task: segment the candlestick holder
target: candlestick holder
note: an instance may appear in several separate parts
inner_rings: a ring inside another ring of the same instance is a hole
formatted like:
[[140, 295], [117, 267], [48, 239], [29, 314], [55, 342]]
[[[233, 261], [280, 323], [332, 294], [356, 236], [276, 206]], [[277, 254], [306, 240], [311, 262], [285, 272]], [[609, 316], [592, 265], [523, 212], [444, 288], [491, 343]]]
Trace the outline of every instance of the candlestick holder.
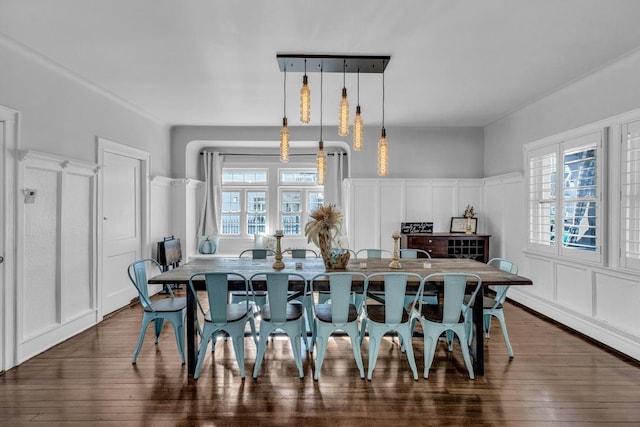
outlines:
[[272, 266], [274, 270], [281, 270], [285, 268], [285, 265], [282, 260], [281, 239], [283, 236], [282, 230], [276, 230], [275, 236], [276, 240], [275, 261]]
[[392, 237], [394, 240], [393, 259], [389, 265], [389, 268], [395, 269], [399, 269], [402, 268], [401, 264], [399, 260], [399, 242], [400, 236], [398, 232], [397, 231], [393, 233]]

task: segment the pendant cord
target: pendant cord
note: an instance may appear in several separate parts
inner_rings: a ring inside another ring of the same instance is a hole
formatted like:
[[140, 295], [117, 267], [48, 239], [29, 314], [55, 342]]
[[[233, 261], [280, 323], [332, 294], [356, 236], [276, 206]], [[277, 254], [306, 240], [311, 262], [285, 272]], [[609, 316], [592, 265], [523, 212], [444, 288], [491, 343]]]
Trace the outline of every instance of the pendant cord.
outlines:
[[320, 142], [322, 142], [322, 128], [323, 108], [323, 67], [321, 63], [320, 76], [321, 89], [320, 98], [321, 107], [320, 110]]
[[357, 104], [359, 107], [359, 74], [360, 70], [358, 67], [357, 74]]
[[286, 117], [286, 65], [285, 63], [284, 74], [284, 115], [282, 116]]
[[385, 76], [384, 69], [384, 62], [383, 60], [382, 84], [382, 127], [384, 130], [384, 113], [385, 95], [385, 83], [384, 74]]

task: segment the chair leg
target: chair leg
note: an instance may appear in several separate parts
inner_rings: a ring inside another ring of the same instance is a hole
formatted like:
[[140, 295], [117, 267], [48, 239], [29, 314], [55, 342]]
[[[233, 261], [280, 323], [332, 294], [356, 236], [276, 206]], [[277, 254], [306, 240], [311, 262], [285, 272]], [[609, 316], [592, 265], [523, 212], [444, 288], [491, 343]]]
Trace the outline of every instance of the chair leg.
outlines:
[[300, 324], [294, 326], [293, 330], [289, 331], [288, 332], [289, 337], [294, 357], [294, 359], [298, 369], [300, 378], [304, 377], [301, 352], [302, 342], [301, 330], [302, 330], [304, 322], [304, 318], [301, 318]]
[[397, 331], [399, 338], [403, 344], [409, 364], [411, 368], [413, 374], [414, 380], [418, 380], [418, 376], [415, 358], [413, 351], [411, 332], [410, 324], [406, 324], [407, 327]]
[[266, 322], [262, 322], [260, 329], [260, 336], [259, 338], [256, 359], [253, 372], [253, 378], [257, 379], [258, 375], [264, 356], [266, 349], [266, 344], [269, 336], [272, 330], [275, 329], [272, 325], [267, 325]]
[[349, 335], [351, 340], [352, 349], [357, 366], [360, 374], [360, 378], [364, 379], [365, 377], [361, 351], [359, 336], [359, 332], [355, 323], [352, 331], [349, 331]]
[[232, 342], [237, 361], [239, 368], [241, 378], [244, 379], [245, 377], [244, 354], [244, 331], [238, 329], [232, 338]]
[[207, 331], [206, 325], [203, 335], [202, 340], [198, 352], [198, 358], [194, 374], [194, 379], [198, 379], [202, 368], [207, 351], [206, 352], [209, 340], [214, 338], [216, 334], [214, 331]]
[[258, 338], [256, 330], [255, 321], [253, 315], [250, 315], [248, 319], [249, 322], [253, 340], [257, 348], [258, 344]]
[[426, 380], [428, 377], [430, 368], [432, 364], [434, 357], [438, 340], [440, 333], [434, 334], [430, 333], [428, 329], [422, 323], [424, 332], [424, 369], [423, 376]]
[[383, 330], [378, 330], [372, 322], [369, 322], [369, 362], [368, 366], [367, 379], [370, 380], [372, 379], [372, 375], [376, 364], [379, 351], [380, 341], [383, 336]]
[[514, 356], [513, 350], [510, 341], [507, 330], [506, 323], [503, 312], [501, 311], [497, 311], [494, 315], [499, 321], [500, 323], [506, 347], [510, 358], [513, 358]]
[[456, 331], [456, 335], [458, 335], [461, 347], [462, 353], [469, 375], [470, 379], [474, 379], [475, 378], [470, 356], [469, 349], [468, 345], [464, 344], [467, 342], [466, 337], [459, 335], [464, 333], [463, 329], [462, 331]]
[[146, 329], [149, 323], [152, 319], [148, 317], [144, 316], [143, 319], [142, 324], [140, 328], [138, 341], [137, 346], [134, 352], [132, 360], [132, 364], [136, 364], [137, 362], [137, 358], [141, 349], [144, 340]]
[[323, 362], [326, 351], [328, 335], [324, 329], [324, 328], [315, 326], [320, 333], [316, 337], [315, 346], [316, 344], [316, 359], [314, 376], [314, 380], [318, 380], [320, 372]]
[[186, 364], [185, 363], [184, 348], [184, 333], [183, 324], [181, 320], [181, 314], [177, 315], [179, 316], [169, 319], [174, 329], [176, 340], [177, 345], [182, 365]]
[[486, 313], [486, 311], [484, 315], [483, 313], [483, 328], [486, 339], [490, 338], [491, 317], [493, 313]]
[[164, 322], [164, 318], [157, 318], [157, 316], [154, 320], [155, 326], [155, 344], [157, 344], [159, 339], [160, 334], [162, 330]]

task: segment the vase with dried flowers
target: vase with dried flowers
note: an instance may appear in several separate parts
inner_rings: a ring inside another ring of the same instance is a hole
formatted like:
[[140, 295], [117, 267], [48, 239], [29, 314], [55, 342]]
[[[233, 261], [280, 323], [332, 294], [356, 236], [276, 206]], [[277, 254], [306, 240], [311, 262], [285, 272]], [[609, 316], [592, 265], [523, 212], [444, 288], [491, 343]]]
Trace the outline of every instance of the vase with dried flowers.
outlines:
[[310, 215], [310, 219], [305, 226], [305, 234], [308, 242], [312, 242], [319, 248], [327, 270], [345, 269], [350, 257], [350, 252], [345, 248], [339, 246], [338, 241], [341, 235], [343, 214], [333, 204], [326, 204], [314, 210]]

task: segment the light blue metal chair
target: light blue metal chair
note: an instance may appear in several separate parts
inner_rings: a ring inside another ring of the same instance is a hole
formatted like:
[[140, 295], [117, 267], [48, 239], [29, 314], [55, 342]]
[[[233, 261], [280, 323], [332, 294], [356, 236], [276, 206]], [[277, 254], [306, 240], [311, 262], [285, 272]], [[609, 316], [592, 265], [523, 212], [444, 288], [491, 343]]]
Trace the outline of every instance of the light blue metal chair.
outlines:
[[176, 341], [182, 364], [185, 364], [184, 347], [184, 320], [186, 313], [186, 298], [182, 297], [175, 297], [170, 287], [166, 287], [170, 298], [165, 298], [157, 300], [151, 300], [148, 289], [147, 278], [147, 269], [151, 272], [158, 275], [162, 273], [162, 269], [159, 263], [153, 259], [144, 259], [135, 262], [129, 265], [127, 271], [129, 278], [136, 289], [138, 293], [140, 302], [143, 308], [143, 315], [142, 324], [140, 328], [138, 342], [132, 360], [132, 364], [136, 364], [138, 356], [142, 346], [148, 325], [153, 321], [155, 329], [155, 343], [157, 343], [164, 324], [164, 320], [168, 320], [172, 325], [174, 329]]
[[[236, 280], [244, 283], [246, 293], [250, 292], [248, 281], [243, 275], [231, 272], [204, 272], [193, 274], [189, 280], [190, 290], [193, 294], [204, 320], [204, 324], [198, 353], [198, 357], [193, 379], [199, 378], [207, 351], [208, 343], [212, 340], [212, 352], [214, 352], [217, 333], [224, 331], [231, 337], [236, 358], [239, 368], [241, 378], [245, 378], [244, 355], [244, 336], [247, 322], [250, 323], [253, 339], [257, 343], [253, 313], [253, 306], [248, 299], [240, 303], [228, 303], [228, 294], [229, 280]], [[205, 310], [198, 296], [193, 283], [195, 278], [204, 278], [208, 303], [208, 310]]]
[[431, 259], [430, 255], [427, 251], [419, 249], [408, 249], [402, 248], [404, 249], [400, 249], [400, 258], [408, 259], [412, 259], [423, 258]]
[[[417, 258], [431, 259], [430, 255], [427, 251], [419, 249], [400, 249], [400, 258], [405, 259], [419, 259]], [[438, 304], [438, 292], [428, 291], [425, 290], [423, 293], [423, 301], [430, 304]], [[405, 304], [408, 308], [413, 301], [413, 295], [408, 295], [405, 300]]]
[[372, 286], [382, 285], [382, 290], [375, 293], [383, 299], [376, 304], [368, 304], [367, 298], [363, 306], [363, 314], [361, 330], [361, 341], [367, 330], [369, 334], [369, 361], [367, 377], [370, 381], [375, 367], [379, 351], [380, 343], [384, 335], [393, 331], [397, 333], [404, 349], [415, 380], [417, 380], [418, 376], [412, 344], [412, 330], [411, 317], [404, 304], [407, 288], [408, 279], [411, 278], [420, 284], [414, 299], [421, 295], [424, 283], [420, 275], [407, 272], [385, 272], [383, 273], [374, 273], [368, 276], [365, 282], [364, 291], [365, 296], [370, 297], [368, 293]]
[[370, 248], [366, 249], [361, 249], [356, 252], [356, 259], [380, 259], [384, 257], [388, 257], [390, 258], [394, 255], [390, 251], [382, 249], [375, 249]]
[[292, 258], [295, 258], [302, 259], [310, 257], [314, 258], [318, 258], [318, 253], [315, 251], [311, 249], [307, 249], [291, 248], [293, 249], [288, 249], [284, 252], [290, 254]]
[[318, 380], [326, 351], [329, 337], [336, 331], [341, 330], [347, 333], [351, 340], [352, 348], [361, 379], [365, 377], [360, 347], [360, 333], [358, 322], [361, 312], [361, 307], [357, 307], [352, 302], [352, 291], [354, 279], [359, 279], [363, 284], [366, 280], [366, 275], [361, 273], [353, 272], [320, 273], [310, 281], [308, 294], [312, 296], [321, 290], [326, 291], [324, 286], [316, 288], [319, 280], [329, 280], [329, 297], [330, 303], [311, 304], [313, 313], [312, 345], [317, 345], [314, 379]]
[[252, 248], [250, 249], [242, 250], [238, 257], [242, 257], [247, 254], [251, 254], [252, 259], [265, 259], [268, 257], [266, 256], [271, 256], [275, 255], [275, 251], [268, 249], [256, 248]]
[[[248, 299], [256, 303], [259, 309], [263, 307], [266, 302], [266, 292], [262, 291], [255, 291], [252, 296], [247, 295], [247, 293], [240, 291], [231, 291], [231, 303], [238, 303]], [[252, 259], [257, 260], [265, 260], [269, 256], [275, 255], [275, 252], [269, 249], [245, 249], [239, 255], [240, 258], [247, 254], [251, 254]]]
[[[500, 286], [496, 286], [494, 290], [496, 295], [492, 298], [488, 297], [483, 297], [483, 328], [486, 338], [490, 338], [490, 330], [492, 317], [497, 318], [500, 324], [505, 344], [510, 358], [514, 358], [514, 353], [510, 341], [507, 330], [503, 307], [509, 287], [507, 284]], [[502, 271], [513, 274], [518, 274], [518, 265], [510, 260], [502, 258], [493, 258], [486, 263]], [[473, 330], [472, 325], [472, 316], [468, 315], [466, 320], [469, 343], [471, 343]], [[465, 302], [468, 302], [468, 297], [465, 297]]]
[[475, 379], [469, 352], [469, 342], [467, 334], [467, 328], [465, 320], [466, 316], [471, 316], [471, 309], [468, 304], [463, 304], [468, 280], [475, 281], [476, 285], [470, 297], [472, 302], [482, 285], [482, 280], [478, 275], [467, 273], [433, 273], [424, 278], [424, 284], [434, 281], [443, 283], [444, 288], [442, 305], [423, 304], [420, 294], [418, 294], [412, 317], [421, 323], [424, 337], [424, 378], [428, 378], [429, 370], [432, 364], [440, 335], [445, 332], [448, 337], [449, 352], [452, 348], [454, 335], [458, 337], [460, 344], [464, 361], [471, 379]]
[[302, 339], [306, 334], [304, 312], [305, 314], [304, 304], [298, 301], [288, 301], [290, 285], [290, 281], [301, 281], [305, 290], [307, 286], [305, 277], [297, 273], [275, 272], [263, 272], [252, 275], [248, 282], [253, 290], [253, 283], [258, 280], [266, 281], [267, 302], [262, 308], [260, 314], [261, 318], [260, 329], [256, 360], [253, 372], [253, 379], [257, 378], [265, 354], [268, 337], [274, 330], [282, 330], [287, 334], [290, 340], [295, 362], [298, 369], [300, 378], [304, 377], [302, 362], [302, 343], [306, 344], [306, 339]]

